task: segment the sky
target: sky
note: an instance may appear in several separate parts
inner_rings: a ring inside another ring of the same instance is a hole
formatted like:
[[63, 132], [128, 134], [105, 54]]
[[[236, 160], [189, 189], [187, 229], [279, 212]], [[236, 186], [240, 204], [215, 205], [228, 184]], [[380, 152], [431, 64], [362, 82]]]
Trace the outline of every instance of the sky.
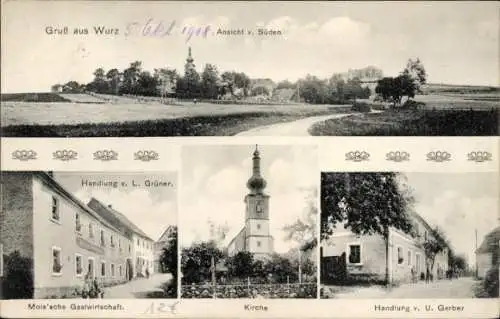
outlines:
[[[112, 205], [113, 208], [124, 215], [154, 240], [158, 240], [161, 235], [169, 225], [177, 225], [177, 173], [152, 173], [146, 174], [124, 173], [75, 173], [59, 172], [54, 174], [56, 180], [75, 196], [86, 204], [94, 197], [102, 203], [106, 205]], [[81, 185], [84, 180], [90, 181], [117, 182], [120, 186], [115, 188], [111, 186], [97, 187], [87, 186]], [[170, 182], [172, 186], [156, 187], [145, 187], [144, 180]], [[138, 187], [132, 187], [132, 180], [137, 185], [142, 185]], [[123, 181], [128, 186], [121, 186]]]
[[500, 225], [500, 210], [498, 197], [499, 191], [498, 175], [489, 173], [407, 173], [407, 182], [413, 190], [413, 194], [416, 201], [415, 210], [432, 226], [437, 226], [443, 230], [457, 254], [463, 254], [468, 260], [470, 265], [474, 266], [475, 234], [476, 229], [478, 234], [478, 247], [480, 246], [485, 235]]
[[[249, 193], [246, 183], [252, 174], [252, 156], [256, 145], [198, 145], [184, 147], [182, 153], [182, 188], [180, 204], [182, 213], [179, 220], [181, 246], [186, 247], [195, 242], [211, 240], [209, 223], [219, 226], [228, 226], [229, 230], [225, 240], [220, 242], [222, 249], [243, 228], [245, 215], [244, 196]], [[298, 244], [284, 240], [285, 233], [281, 229], [299, 219], [305, 220], [309, 194], [318, 189], [319, 175], [317, 167], [317, 154], [315, 146], [307, 145], [259, 145], [262, 176], [267, 180], [267, 186], [264, 192], [270, 196], [269, 202], [270, 232], [274, 239], [275, 252], [286, 253]]]
[[[311, 3], [289, 2], [190, 2], [184, 3], [156, 2], [38, 1], [7, 2], [2, 5], [2, 69], [1, 87], [2, 93], [48, 91], [53, 84], [75, 80], [81, 82], [91, 82], [93, 72], [97, 67], [125, 69], [131, 61], [140, 60], [146, 70], [163, 67], [175, 68], [182, 73], [189, 45], [199, 72], [206, 63], [214, 63], [221, 71], [236, 70], [246, 73], [253, 78], [270, 78], [276, 81], [287, 79], [293, 81], [310, 73], [325, 78], [336, 73], [372, 65], [381, 68], [386, 76], [397, 75], [404, 67], [408, 59], [419, 57], [427, 70], [429, 83], [499, 85], [498, 2], [411, 2], [353, 2], [317, 2]], [[282, 31], [282, 36], [228, 36], [216, 35], [218, 29], [234, 29], [255, 30], [260, 27]], [[148, 22], [153, 29], [161, 22], [166, 29], [175, 21], [169, 36], [141, 35]], [[181, 33], [184, 27], [204, 30], [210, 27], [207, 37], [193, 36], [187, 42], [187, 36]], [[93, 29], [102, 26], [118, 30], [118, 35], [95, 35]], [[63, 29], [67, 25], [69, 35], [51, 35], [46, 32], [47, 27]], [[89, 28], [89, 35], [73, 35], [73, 28]]]

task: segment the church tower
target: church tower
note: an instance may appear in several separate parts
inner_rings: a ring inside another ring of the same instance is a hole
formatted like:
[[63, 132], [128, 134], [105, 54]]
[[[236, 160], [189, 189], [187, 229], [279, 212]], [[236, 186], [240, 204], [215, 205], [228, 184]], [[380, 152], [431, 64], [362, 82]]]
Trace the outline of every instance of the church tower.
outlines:
[[196, 69], [192, 55], [191, 47], [189, 47], [188, 52], [188, 56], [186, 60], [185, 69], [185, 74], [190, 72], [191, 71]]
[[246, 195], [244, 200], [246, 205], [245, 222], [245, 231], [246, 235], [245, 242], [246, 250], [254, 254], [255, 258], [264, 258], [274, 251], [273, 244], [273, 239], [270, 235], [269, 195], [264, 194], [264, 190], [267, 184], [265, 180], [261, 175], [260, 166], [260, 154], [257, 145], [252, 158], [253, 163], [252, 174], [247, 183], [250, 193]]

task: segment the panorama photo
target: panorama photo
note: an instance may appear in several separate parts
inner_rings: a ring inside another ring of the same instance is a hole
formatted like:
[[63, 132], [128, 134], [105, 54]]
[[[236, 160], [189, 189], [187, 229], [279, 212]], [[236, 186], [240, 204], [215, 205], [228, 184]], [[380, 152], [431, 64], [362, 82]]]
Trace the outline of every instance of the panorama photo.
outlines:
[[[218, 136], [251, 135], [284, 136], [497, 136], [500, 98], [498, 58], [498, 2], [385, 2], [353, 2], [275, 3], [214, 2], [208, 3], [138, 2], [125, 6], [120, 3], [12, 1], [4, 4], [2, 12], [1, 135], [5, 137], [77, 137]], [[31, 18], [29, 25], [24, 22], [27, 15]]]

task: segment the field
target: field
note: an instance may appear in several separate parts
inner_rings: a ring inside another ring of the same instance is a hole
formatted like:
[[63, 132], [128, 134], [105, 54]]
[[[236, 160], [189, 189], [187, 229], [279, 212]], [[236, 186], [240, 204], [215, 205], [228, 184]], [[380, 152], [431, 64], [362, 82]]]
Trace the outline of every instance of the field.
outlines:
[[[262, 126], [293, 121], [309, 117], [341, 113], [355, 113], [350, 110], [350, 105], [306, 105], [298, 104], [276, 105], [245, 105], [181, 102], [175, 105], [165, 105], [153, 100], [137, 100], [133, 98], [80, 94], [27, 93], [23, 94], [3, 94], [1, 113], [2, 137], [112, 137], [171, 136], [228, 136]], [[498, 135], [498, 110], [500, 103], [500, 91], [494, 88], [480, 87], [433, 86], [423, 95], [416, 96], [415, 100], [426, 103], [422, 109], [411, 111], [387, 111], [377, 114], [359, 114], [338, 119], [333, 119], [313, 125], [310, 130], [311, 135], [398, 136], [451, 136]]]

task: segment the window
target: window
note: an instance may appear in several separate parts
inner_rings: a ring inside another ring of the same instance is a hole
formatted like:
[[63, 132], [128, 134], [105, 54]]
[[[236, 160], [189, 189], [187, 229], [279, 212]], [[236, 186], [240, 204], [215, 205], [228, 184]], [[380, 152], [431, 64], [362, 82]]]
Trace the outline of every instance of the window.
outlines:
[[118, 241], [118, 245], [120, 252], [122, 251], [121, 240], [120, 238]]
[[105, 231], [101, 230], [101, 237], [100, 235], [101, 241], [101, 246], [105, 246], [105, 241], [104, 232]]
[[428, 236], [428, 234], [426, 230], [424, 234], [424, 239], [427, 240]]
[[119, 276], [122, 277], [122, 265], [119, 265]]
[[101, 276], [104, 277], [106, 276], [106, 265], [105, 261], [101, 261]]
[[403, 253], [403, 249], [402, 247], [398, 247], [397, 249], [398, 263], [399, 264], [403, 264], [404, 260]]
[[82, 261], [82, 256], [78, 254], [76, 254], [75, 257], [75, 272], [76, 276], [82, 276], [83, 272]]
[[88, 274], [92, 276], [93, 277], [95, 277], [94, 259], [95, 258], [90, 257], [88, 259]]
[[62, 263], [61, 248], [56, 247], [52, 247], [52, 273], [55, 275], [60, 275], [62, 272]]
[[261, 247], [261, 242], [259, 241], [257, 241], [257, 247]]
[[140, 243], [138, 238], [137, 241], [137, 246], [140, 246]]
[[261, 229], [261, 225], [259, 224], [257, 224], [257, 229]]
[[93, 225], [92, 223], [89, 223], [89, 236], [90, 238], [94, 238], [94, 234]]
[[111, 264], [111, 276], [114, 277], [115, 277], [115, 265], [113, 264]]
[[130, 253], [131, 251], [131, 245], [129, 243], [128, 250]]
[[80, 219], [80, 215], [77, 213], [75, 217], [75, 228], [76, 232], [80, 233], [81, 231], [82, 226], [81, 223]]
[[59, 208], [59, 203], [58, 199], [54, 196], [52, 196], [52, 209], [51, 207], [52, 213], [52, 220], [56, 221], [60, 221]]
[[411, 252], [412, 251], [408, 250], [408, 261], [407, 263], [410, 267], [411, 263]]
[[115, 247], [113, 235], [110, 235], [110, 243], [111, 247]]
[[349, 264], [361, 264], [361, 246], [358, 244], [352, 244], [348, 246], [348, 260]]

